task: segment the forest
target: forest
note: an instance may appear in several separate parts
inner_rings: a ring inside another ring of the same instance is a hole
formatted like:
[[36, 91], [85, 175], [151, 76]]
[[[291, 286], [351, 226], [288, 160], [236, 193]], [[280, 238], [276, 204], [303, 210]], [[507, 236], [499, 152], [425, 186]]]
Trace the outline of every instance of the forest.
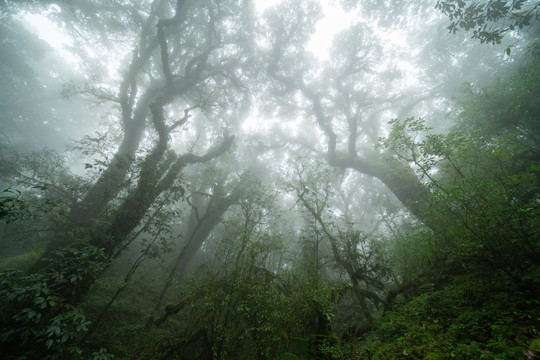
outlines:
[[0, 0], [0, 358], [6, 360], [91, 360], [276, 359], [281, 360], [540, 359], [540, 0]]

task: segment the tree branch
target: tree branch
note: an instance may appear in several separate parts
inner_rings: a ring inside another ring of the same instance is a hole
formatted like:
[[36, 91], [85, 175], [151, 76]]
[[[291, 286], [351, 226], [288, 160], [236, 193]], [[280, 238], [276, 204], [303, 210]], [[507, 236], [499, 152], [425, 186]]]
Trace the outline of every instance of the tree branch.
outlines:
[[173, 78], [170, 66], [168, 55], [168, 51], [167, 44], [163, 28], [166, 22], [165, 20], [160, 20], [157, 25], [157, 33], [158, 39], [160, 46], [160, 51], [162, 63], [162, 69], [168, 85], [170, 87], [172, 87], [172, 80]]

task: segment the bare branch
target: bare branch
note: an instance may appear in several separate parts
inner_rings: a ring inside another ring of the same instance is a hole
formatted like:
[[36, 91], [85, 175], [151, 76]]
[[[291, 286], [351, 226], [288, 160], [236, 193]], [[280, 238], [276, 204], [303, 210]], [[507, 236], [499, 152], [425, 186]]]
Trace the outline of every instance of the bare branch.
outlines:
[[184, 117], [174, 122], [168, 129], [169, 132], [185, 124], [187, 121], [191, 116], [189, 113], [191, 110], [201, 107], [200, 106], [198, 103], [197, 105], [190, 107], [184, 110]]

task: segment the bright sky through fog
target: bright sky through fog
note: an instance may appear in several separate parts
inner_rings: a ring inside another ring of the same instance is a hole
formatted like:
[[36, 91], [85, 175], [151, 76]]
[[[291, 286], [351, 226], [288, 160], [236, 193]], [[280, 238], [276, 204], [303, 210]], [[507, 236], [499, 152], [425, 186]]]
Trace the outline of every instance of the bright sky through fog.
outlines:
[[[321, 3], [324, 16], [317, 24], [316, 30], [306, 48], [314, 54], [321, 60], [325, 60], [328, 56], [328, 51], [332, 43], [334, 35], [338, 32], [350, 26], [354, 18], [354, 13], [347, 13], [343, 10], [338, 1], [332, 0], [323, 0]], [[260, 14], [269, 7], [279, 4], [282, 0], [255, 0], [255, 4], [258, 12]]]
[[269, 7], [273, 6], [281, 2], [283, 0], [255, 0], [255, 5], [258, 12], [261, 13]]
[[[315, 32], [306, 46], [306, 49], [311, 52], [321, 61], [328, 59], [330, 49], [334, 36], [340, 31], [350, 26], [358, 19], [358, 15], [353, 12], [348, 13], [343, 10], [338, 1], [332, 0], [322, 0], [321, 4], [324, 16], [317, 24]], [[44, 15], [32, 14], [27, 14], [23, 17], [35, 30], [41, 38], [47, 42], [65, 59], [74, 66], [78, 60], [65, 48], [72, 44], [72, 40], [54, 23], [46, 18]], [[406, 42], [402, 34], [398, 32], [387, 33], [382, 36], [389, 45], [399, 46], [403, 46]], [[260, 118], [253, 116], [246, 120], [242, 126], [244, 130], [259, 130], [262, 128], [261, 123], [270, 123], [267, 121], [261, 122]], [[255, 0], [255, 5], [258, 13], [261, 14], [268, 8], [276, 5], [285, 0]], [[413, 69], [410, 69], [410, 64], [404, 62], [400, 65], [409, 75], [410, 79], [406, 79], [409, 85], [415, 82]], [[109, 73], [115, 73], [116, 70], [111, 68]]]
[[[324, 60], [328, 57], [328, 51], [332, 43], [333, 38], [336, 33], [350, 25], [353, 20], [354, 15], [345, 13], [337, 1], [322, 0], [322, 4], [324, 17], [317, 25], [316, 31], [307, 45], [307, 49], [316, 55], [319, 59]], [[72, 63], [77, 61], [71, 53], [65, 50], [65, 46], [71, 44], [71, 39], [63, 33], [62, 29], [42, 15], [36, 14], [27, 14], [23, 17], [36, 31], [41, 39], [45, 40], [67, 60]], [[260, 13], [272, 6], [279, 4], [282, 0], [255, 0], [256, 9]]]
[[[328, 52], [333, 40], [335, 34], [351, 25], [354, 19], [354, 14], [345, 12], [337, 1], [329, 0], [323, 0], [321, 3], [324, 15], [322, 19], [317, 23], [315, 32], [306, 46], [306, 49], [316, 55], [319, 60], [323, 61], [327, 59], [329, 55]], [[242, 128], [248, 131], [256, 131], [265, 128], [267, 130], [272, 126], [269, 124], [277, 122], [268, 120], [262, 121], [259, 115], [254, 114], [244, 121]], [[255, 0], [256, 9], [260, 15], [268, 8], [278, 4], [282, 1], [287, 0]], [[293, 134], [297, 132], [298, 121], [287, 124], [293, 128], [287, 129]]]
[[42, 15], [29, 13], [24, 16], [24, 18], [30, 26], [34, 28], [39, 37], [53, 47], [65, 59], [70, 63], [74, 63], [78, 60], [64, 47], [72, 44], [72, 40], [54, 23]]
[[335, 34], [351, 25], [353, 21], [354, 15], [353, 13], [346, 13], [337, 2], [333, 2], [323, 1], [322, 4], [324, 17], [317, 23], [316, 31], [307, 45], [307, 49], [312, 52], [321, 60], [328, 58], [328, 51], [331, 45]]

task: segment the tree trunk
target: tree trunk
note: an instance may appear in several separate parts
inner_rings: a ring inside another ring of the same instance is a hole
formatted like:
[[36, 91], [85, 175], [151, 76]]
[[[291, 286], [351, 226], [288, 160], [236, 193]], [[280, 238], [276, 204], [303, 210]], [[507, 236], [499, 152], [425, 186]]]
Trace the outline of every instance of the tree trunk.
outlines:
[[185, 243], [179, 254], [178, 254], [166, 280], [156, 304], [147, 324], [150, 327], [155, 316], [163, 304], [165, 297], [174, 277], [183, 274], [187, 266], [206, 239], [214, 228], [219, 222], [224, 213], [239, 199], [244, 190], [244, 182], [242, 178], [229, 195], [224, 196], [222, 191], [218, 191], [214, 197], [208, 201], [204, 215], [199, 218], [200, 210], [199, 201], [195, 201], [190, 216], [188, 229]]
[[346, 169], [352, 169], [369, 176], [379, 179], [398, 199], [409, 211], [429, 226], [430, 222], [427, 212], [429, 209], [428, 199], [429, 195], [429, 191], [420, 181], [408, 166], [397, 161], [392, 161], [381, 159], [379, 155], [374, 154], [368, 158], [366, 157], [352, 157], [339, 153], [329, 154], [329, 164]]

